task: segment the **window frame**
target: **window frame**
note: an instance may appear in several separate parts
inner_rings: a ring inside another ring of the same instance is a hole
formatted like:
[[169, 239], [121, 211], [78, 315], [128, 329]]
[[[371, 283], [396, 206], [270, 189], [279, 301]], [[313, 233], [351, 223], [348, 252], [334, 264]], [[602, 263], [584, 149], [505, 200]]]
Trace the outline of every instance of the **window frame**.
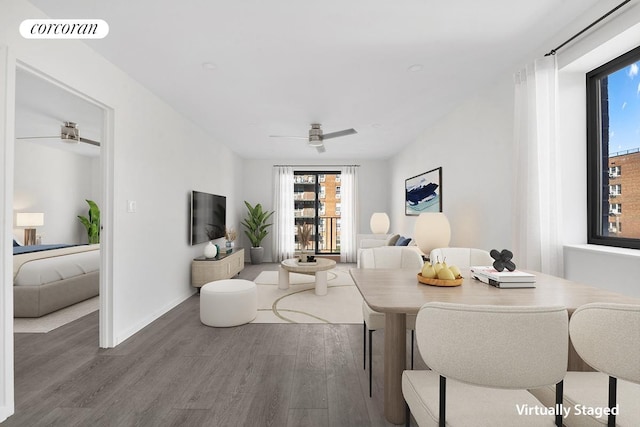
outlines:
[[608, 229], [609, 203], [609, 152], [606, 146], [606, 158], [602, 145], [601, 131], [602, 119], [602, 101], [600, 95], [600, 82], [602, 78], [640, 60], [640, 45], [586, 74], [586, 105], [587, 137], [587, 242], [591, 244], [634, 249], [640, 249], [640, 238], [619, 237], [604, 235], [604, 226]]
[[[326, 175], [336, 175], [336, 178], [340, 177], [341, 172], [333, 170], [294, 170], [294, 183], [295, 181], [295, 176], [299, 176], [306, 175], [315, 177], [315, 184], [314, 188], [315, 196], [314, 204], [315, 214], [313, 225], [314, 229], [314, 251], [316, 255], [339, 255], [340, 246], [337, 241], [337, 246], [338, 252], [331, 252], [327, 251], [319, 252], [319, 247], [322, 239], [320, 231], [327, 231], [320, 225], [320, 219], [321, 215], [325, 215], [326, 211], [325, 201], [326, 197]], [[340, 182], [337, 178], [335, 182]]]

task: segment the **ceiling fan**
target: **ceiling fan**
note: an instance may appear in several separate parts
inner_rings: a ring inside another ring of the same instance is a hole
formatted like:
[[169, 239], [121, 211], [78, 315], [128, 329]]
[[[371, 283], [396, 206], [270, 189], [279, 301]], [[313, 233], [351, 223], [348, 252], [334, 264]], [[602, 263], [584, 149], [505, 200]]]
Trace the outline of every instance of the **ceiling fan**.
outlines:
[[15, 139], [46, 139], [59, 138], [66, 142], [71, 143], [76, 143], [81, 142], [89, 144], [100, 147], [100, 142], [85, 138], [80, 137], [79, 130], [77, 123], [73, 122], [64, 122], [61, 126], [61, 131], [59, 135], [53, 136], [19, 137]]
[[293, 136], [271, 135], [269, 137], [280, 138], [288, 138], [307, 139], [309, 147], [315, 147], [319, 153], [323, 153], [326, 151], [323, 143], [324, 140], [328, 139], [356, 134], [356, 130], [352, 128], [325, 134], [322, 133], [321, 124], [313, 123], [309, 131], [308, 137], [304, 136]]

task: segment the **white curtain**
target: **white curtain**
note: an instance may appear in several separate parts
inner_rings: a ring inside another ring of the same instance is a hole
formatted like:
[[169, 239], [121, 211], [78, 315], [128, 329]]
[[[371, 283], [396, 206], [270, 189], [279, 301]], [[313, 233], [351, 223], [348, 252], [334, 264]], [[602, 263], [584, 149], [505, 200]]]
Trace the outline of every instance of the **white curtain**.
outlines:
[[344, 166], [341, 171], [341, 232], [340, 251], [341, 262], [347, 262], [352, 263], [356, 262], [357, 256], [356, 239], [358, 211], [358, 181], [357, 166]]
[[273, 181], [274, 183], [273, 193], [274, 197], [274, 222], [273, 257], [275, 262], [294, 257], [295, 248], [294, 215], [294, 175], [293, 168], [288, 166], [274, 167]]
[[557, 68], [555, 56], [549, 56], [542, 59], [537, 60], [515, 75], [515, 99], [514, 122], [515, 157], [514, 168], [515, 181], [514, 190], [514, 261], [519, 268], [526, 268], [554, 275], [563, 275], [561, 228], [561, 199], [560, 195], [561, 181], [558, 140], [556, 127], [557, 101]]

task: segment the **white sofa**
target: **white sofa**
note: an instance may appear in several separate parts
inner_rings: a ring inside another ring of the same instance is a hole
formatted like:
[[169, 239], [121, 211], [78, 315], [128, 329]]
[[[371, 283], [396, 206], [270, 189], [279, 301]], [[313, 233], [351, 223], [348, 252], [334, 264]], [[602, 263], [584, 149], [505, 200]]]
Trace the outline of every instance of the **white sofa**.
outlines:
[[[396, 234], [356, 234], [356, 241], [358, 250], [357, 255], [357, 266], [360, 267], [361, 250], [366, 249], [385, 246], [389, 246], [389, 240]], [[415, 241], [412, 237], [412, 239], [408, 246], [397, 246], [397, 248], [401, 248], [406, 247], [416, 251], [422, 256], [424, 255], [416, 245]]]

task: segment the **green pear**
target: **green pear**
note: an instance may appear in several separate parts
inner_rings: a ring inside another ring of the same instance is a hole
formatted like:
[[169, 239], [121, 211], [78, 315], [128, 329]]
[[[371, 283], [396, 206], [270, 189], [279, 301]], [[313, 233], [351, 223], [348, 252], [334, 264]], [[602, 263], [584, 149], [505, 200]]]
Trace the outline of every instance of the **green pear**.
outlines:
[[454, 265], [450, 265], [449, 268], [453, 274], [455, 278], [459, 278], [461, 277], [461, 273], [458, 267]]
[[442, 268], [442, 264], [438, 261], [437, 263], [433, 265], [434, 268], [436, 273], [438, 273]]
[[452, 271], [448, 268], [442, 268], [438, 271], [437, 275], [438, 279], [443, 280], [455, 280], [455, 277]]
[[423, 267], [421, 271], [421, 274], [423, 277], [431, 279], [436, 277], [436, 272], [434, 268], [431, 263], [427, 262], [426, 262]]

